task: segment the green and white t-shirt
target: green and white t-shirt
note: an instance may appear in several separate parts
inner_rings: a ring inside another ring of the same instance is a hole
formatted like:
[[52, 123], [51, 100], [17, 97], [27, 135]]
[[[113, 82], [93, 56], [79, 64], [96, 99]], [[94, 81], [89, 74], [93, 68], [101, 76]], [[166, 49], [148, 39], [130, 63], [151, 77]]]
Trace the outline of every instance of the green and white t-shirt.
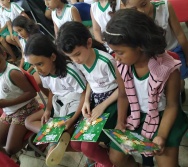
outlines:
[[6, 21], [11, 21], [11, 22], [25, 10], [17, 4], [13, 2], [12, 1], [10, 9], [6, 9], [6, 7], [3, 11], [3, 16], [5, 17]]
[[84, 77], [81, 73], [72, 63], [68, 63], [67, 66], [67, 73], [66, 77], [62, 78], [55, 76], [50, 75], [45, 77], [41, 76], [40, 77], [44, 88], [46, 88], [50, 89], [53, 94], [56, 95], [63, 97], [64, 97], [70, 93], [74, 93], [73, 92], [81, 94], [86, 88], [86, 81]]
[[62, 8], [62, 12], [61, 16], [57, 16], [56, 10], [53, 10], [52, 13], [52, 18], [53, 22], [57, 25], [58, 29], [66, 22], [69, 21], [73, 21], [72, 11], [72, 7], [74, 7], [74, 6], [67, 4], [66, 3], [63, 9]]
[[114, 58], [109, 54], [100, 50], [94, 49], [96, 56], [96, 58], [91, 68], [88, 68], [87, 66], [79, 64], [76, 64], [77, 67], [81, 70], [89, 84], [91, 88], [94, 93], [102, 93], [107, 92], [116, 88], [117, 88], [116, 76], [115, 69], [116, 63]]
[[161, 27], [166, 30], [166, 39], [167, 45], [166, 49], [169, 50], [171, 50], [177, 47], [178, 46], [178, 42], [176, 37], [171, 27], [170, 28], [169, 20], [169, 16], [168, 5], [167, 0], [162, 0], [164, 1], [155, 1], [157, 2], [153, 1], [151, 3], [153, 4], [154, 8], [154, 19], [155, 23]]
[[[23, 90], [22, 90], [13, 83], [10, 77], [10, 73], [12, 70], [16, 70], [20, 71], [21, 70], [17, 67], [11, 64], [7, 63], [6, 66], [7, 64], [5, 71], [2, 73], [0, 73], [0, 99], [4, 99], [8, 100], [15, 99], [24, 93]], [[15, 113], [18, 109], [24, 106], [29, 103], [32, 99], [25, 102], [15, 105], [3, 108], [3, 111], [8, 115]]]

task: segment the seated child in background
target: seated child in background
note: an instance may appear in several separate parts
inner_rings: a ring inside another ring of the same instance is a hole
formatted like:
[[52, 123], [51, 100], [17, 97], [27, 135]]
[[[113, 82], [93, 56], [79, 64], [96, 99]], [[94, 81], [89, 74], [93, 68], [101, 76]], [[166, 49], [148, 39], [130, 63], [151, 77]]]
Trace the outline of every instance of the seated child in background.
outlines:
[[79, 13], [77, 9], [73, 6], [69, 4], [68, 4], [67, 0], [45, 0], [45, 5], [52, 11], [51, 16], [52, 14], [52, 20], [54, 24], [54, 29], [55, 35], [57, 38], [57, 33], [61, 25], [68, 21], [76, 21], [81, 22], [80, 14]]
[[[34, 77], [42, 92], [48, 97], [48, 89], [43, 88], [41, 80], [38, 73], [31, 64], [28, 63], [26, 58], [25, 57], [24, 52], [25, 46], [27, 41], [31, 34], [32, 35], [36, 33], [39, 33], [39, 28], [37, 24], [36, 24], [31, 20], [23, 16], [18, 16], [13, 20], [12, 25], [14, 32], [16, 32], [18, 35], [15, 39], [19, 45], [21, 49], [22, 53], [22, 59], [21, 59], [19, 67], [22, 69], [22, 68], [32, 74]], [[17, 37], [19, 36], [20, 38]]]
[[[23, 8], [22, 8], [17, 4], [13, 2], [10, 2], [10, 0], [3, 0], [3, 1], [1, 0], [0, 3], [0, 4], [4, 9], [2, 13], [2, 14], [5, 19], [9, 32], [6, 36], [6, 41], [10, 44], [17, 46], [19, 46], [17, 42], [15, 40], [15, 36], [17, 35], [12, 29], [12, 22], [18, 15], [22, 15], [26, 17], [28, 17], [26, 13], [25, 13]], [[16, 62], [16, 56], [12, 57], [10, 57], [12, 58], [8, 61], [14, 63]]]
[[47, 105], [45, 112], [42, 110], [33, 114], [26, 119], [26, 127], [36, 133], [38, 133], [40, 129], [42, 124], [46, 123], [49, 120], [53, 106], [54, 110], [54, 117], [61, 117], [67, 115], [73, 116], [65, 122], [66, 130], [62, 135], [59, 143], [52, 143], [47, 155], [46, 160], [46, 165], [50, 166], [59, 164], [61, 161], [67, 146], [65, 142], [69, 142], [71, 136], [74, 130], [74, 125], [77, 121], [81, 114], [81, 109], [83, 105], [85, 93], [86, 85], [86, 80], [77, 68], [69, 61], [67, 61], [66, 57], [58, 52], [56, 47], [54, 43], [46, 36], [41, 34], [35, 34], [29, 38], [25, 48], [25, 55], [30, 63], [35, 67], [40, 75], [42, 81], [43, 87], [50, 89], [49, 93]]
[[9, 155], [15, 154], [16, 153], [22, 149], [23, 145], [23, 141], [24, 137], [28, 130], [26, 129], [25, 124], [24, 122], [27, 116], [31, 114], [38, 109], [38, 102], [33, 98], [36, 96], [36, 92], [32, 86], [28, 81], [24, 75], [20, 70], [19, 68], [11, 64], [6, 62], [3, 51], [0, 48], [0, 104], [0, 108], [2, 108], [4, 112], [1, 116], [0, 119], [0, 147], [4, 147], [4, 151]]
[[[138, 11], [133, 9], [123, 9], [125, 10], [118, 11], [108, 23], [104, 35], [108, 44], [116, 54], [116, 57], [118, 69], [122, 77], [121, 84], [119, 85], [118, 108], [118, 118], [116, 128], [125, 131], [125, 128], [132, 130], [134, 132], [141, 134], [147, 138], [150, 139], [160, 147], [159, 151], [154, 152], [155, 157], [158, 167], [178, 167], [178, 155], [181, 139], [188, 127], [188, 121], [179, 104], [180, 82], [180, 76], [179, 67], [181, 66], [181, 62], [173, 58], [165, 52], [166, 44], [165, 35], [164, 37], [165, 31], [154, 23], [153, 19]], [[138, 166], [133, 157], [125, 154], [112, 142], [110, 152], [110, 158], [113, 164], [119, 167], [123, 167]], [[129, 106], [130, 106], [131, 114], [127, 115]]]

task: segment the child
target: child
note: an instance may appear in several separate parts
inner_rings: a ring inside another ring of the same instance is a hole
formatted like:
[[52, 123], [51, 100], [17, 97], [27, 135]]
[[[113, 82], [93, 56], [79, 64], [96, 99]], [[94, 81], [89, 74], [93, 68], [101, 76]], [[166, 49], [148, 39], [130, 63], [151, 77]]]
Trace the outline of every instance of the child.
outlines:
[[[117, 97], [117, 80], [115, 70], [115, 61], [113, 57], [107, 53], [93, 48], [93, 44], [92, 37], [88, 29], [82, 24], [78, 22], [67, 22], [61, 27], [59, 31], [57, 40], [58, 48], [62, 51], [72, 60], [85, 76], [88, 83], [85, 100], [82, 110], [83, 116], [89, 118], [90, 121], [96, 120], [103, 112], [111, 113], [105, 125], [105, 128], [115, 128], [116, 113], [117, 109], [116, 103]], [[98, 142], [73, 142], [72, 140], [71, 145], [74, 150], [83, 152], [88, 158], [100, 164], [104, 165], [104, 167], [111, 167], [113, 166], [109, 159], [106, 149], [100, 147]], [[108, 142], [108, 137], [101, 135], [98, 141], [103, 142]]]
[[16, 57], [15, 56], [13, 52], [12, 49], [8, 43], [7, 43], [5, 39], [8, 34], [9, 36], [9, 33], [5, 19], [2, 14], [4, 9], [0, 6], [0, 42], [2, 46], [3, 46], [7, 53], [10, 53], [8, 54], [12, 57]]
[[138, 0], [132, 0], [126, 1], [128, 0], [122, 0], [123, 4], [128, 8], [133, 7], [142, 12], [143, 12], [150, 17], [153, 18], [156, 24], [164, 28], [166, 31], [167, 50], [170, 50], [177, 53], [179, 55], [182, 65], [180, 68], [182, 82], [181, 80], [182, 103], [183, 102], [185, 101], [185, 91], [184, 86], [185, 82], [184, 79], [188, 77], [188, 42], [184, 33], [180, 25], [176, 16], [173, 8], [170, 2], [166, 0], [157, 1], [153, 1], [147, 0], [143, 2], [141, 2]]
[[32, 65], [28, 63], [26, 57], [25, 59], [24, 51], [26, 43], [30, 35], [37, 33], [39, 33], [39, 27], [31, 20], [23, 16], [18, 16], [13, 20], [12, 25], [14, 32], [16, 32], [20, 37], [19, 39], [17, 36], [16, 40], [20, 47], [22, 52], [22, 59], [21, 59], [19, 67], [22, 69], [22, 68], [27, 71], [33, 75], [41, 90], [47, 97], [48, 95], [48, 90], [44, 88], [43, 88], [40, 77], [39, 77], [38, 73], [37, 73]]
[[[118, 69], [122, 77], [121, 84], [119, 84], [118, 109], [118, 118], [116, 128], [124, 131], [126, 128], [141, 134], [160, 146], [160, 151], [154, 152], [158, 167], [178, 167], [178, 152], [181, 139], [183, 135], [188, 127], [187, 118], [179, 106], [180, 78], [179, 68], [181, 64], [180, 61], [174, 59], [165, 52], [166, 44], [164, 35], [165, 31], [154, 23], [153, 20], [146, 15], [133, 9], [123, 9], [125, 10], [118, 11], [107, 25], [106, 31], [104, 34], [106, 40], [109, 46], [115, 51]], [[110, 158], [114, 165], [121, 167], [139, 166], [130, 155], [126, 155], [112, 143], [110, 151]], [[127, 116], [129, 106], [130, 104], [131, 114]]]
[[57, 33], [61, 25], [68, 21], [76, 21], [81, 22], [81, 19], [78, 10], [73, 6], [68, 4], [67, 0], [45, 0], [45, 5], [52, 11], [51, 16], [52, 14], [52, 20], [54, 24], [54, 29], [56, 37], [57, 37]]
[[4, 56], [4, 54], [2, 50], [0, 50], [0, 100], [0, 108], [2, 108], [4, 112], [1, 116], [0, 119], [0, 147], [3, 147], [7, 154], [11, 155], [16, 153], [22, 149], [23, 145], [23, 141], [24, 137], [28, 130], [26, 128], [24, 122], [27, 116], [31, 114], [38, 109], [38, 102], [33, 98], [37, 95], [34, 89], [23, 74], [19, 69], [19, 68], [13, 65], [6, 62]]
[[104, 0], [100, 0], [96, 2], [95, 1], [92, 5], [91, 3], [91, 15], [93, 28], [93, 32], [95, 39], [101, 43], [105, 43], [105, 42], [102, 36], [102, 33], [105, 31], [107, 22], [111, 19], [111, 17], [116, 11], [120, 9], [120, 0], [110, 0], [108, 1]]
[[[23, 8], [20, 7], [20, 6], [13, 2], [10, 2], [10, 0], [1, 0], [0, 3], [0, 4], [4, 9], [2, 13], [2, 14], [5, 19], [9, 32], [8, 36], [7, 34], [6, 37], [6, 41], [10, 44], [17, 46], [18, 46], [18, 44], [15, 40], [15, 36], [17, 35], [12, 29], [12, 22], [18, 15], [22, 15], [26, 17], [28, 17], [26, 13], [24, 12]], [[8, 61], [14, 63], [16, 62], [16, 56], [13, 57]]]
[[50, 89], [48, 99], [47, 106], [44, 113], [42, 110], [32, 115], [26, 119], [26, 127], [36, 133], [38, 133], [41, 127], [41, 123], [45, 123], [49, 120], [51, 113], [52, 105], [54, 109], [54, 116], [59, 117], [67, 115], [73, 116], [65, 123], [67, 133], [65, 131], [56, 147], [57, 142], [53, 144], [48, 152], [46, 160], [47, 165], [51, 166], [56, 165], [60, 163], [64, 153], [67, 147], [61, 147], [66, 143], [61, 140], [69, 141], [74, 129], [73, 125], [75, 124], [81, 113], [81, 108], [83, 104], [86, 86], [86, 82], [83, 76], [71, 62], [66, 61], [66, 58], [62, 55], [58, 53], [55, 44], [44, 35], [40, 34], [36, 34], [31, 37], [27, 42], [25, 50], [25, 54], [29, 62], [36, 68], [39, 73], [44, 87]]

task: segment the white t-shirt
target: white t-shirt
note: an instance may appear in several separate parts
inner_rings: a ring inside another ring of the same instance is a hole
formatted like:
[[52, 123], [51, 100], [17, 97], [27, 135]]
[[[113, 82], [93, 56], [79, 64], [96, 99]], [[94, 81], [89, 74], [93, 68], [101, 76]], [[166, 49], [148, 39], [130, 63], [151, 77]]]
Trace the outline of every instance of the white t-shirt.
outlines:
[[167, 45], [166, 49], [169, 50], [171, 50], [177, 47], [178, 46], [178, 42], [176, 37], [169, 24], [169, 16], [168, 5], [167, 0], [162, 1], [156, 2], [152, 1], [152, 3], [154, 7], [154, 14], [155, 12], [154, 19], [155, 23], [161, 27], [166, 30], [166, 39]]
[[[20, 71], [21, 70], [17, 67], [11, 64], [7, 63], [7, 66], [4, 72], [0, 74], [0, 99], [5, 99], [9, 100], [14, 99], [18, 97], [24, 93], [23, 90], [22, 90], [13, 83], [10, 78], [10, 74], [11, 70], [16, 70]], [[32, 99], [25, 102], [15, 105], [3, 108], [3, 111], [8, 115], [15, 113], [18, 109], [24, 106], [29, 103]]]
[[6, 20], [7, 21], [11, 21], [11, 22], [24, 11], [24, 9], [18, 5], [16, 3], [12, 2], [10, 8], [11, 9], [5, 9], [7, 8], [4, 9], [3, 14]]
[[53, 22], [57, 25], [58, 29], [66, 22], [69, 21], [73, 21], [72, 10], [71, 12], [73, 6], [69, 4], [65, 4], [65, 7], [63, 9], [62, 14], [61, 16], [57, 16], [56, 11], [57, 10], [53, 10], [52, 13], [52, 18]]
[[[109, 14], [110, 10], [111, 12], [112, 10], [109, 3], [107, 3], [107, 5], [103, 8], [100, 3], [101, 2], [93, 2], [95, 3], [91, 4], [91, 11], [93, 15], [94, 18], [100, 27], [101, 29], [102, 34], [106, 29], [106, 26], [108, 22], [111, 18], [111, 16]], [[120, 0], [117, 0], [117, 1], [116, 9], [115, 9], [117, 12], [120, 8]]]
[[76, 64], [77, 67], [81, 70], [89, 84], [91, 88], [94, 93], [100, 93], [107, 92], [116, 88], [117, 88], [116, 76], [115, 69], [116, 63], [114, 58], [109, 54], [100, 50], [95, 49], [96, 58], [95, 61], [91, 67], [92, 68], [88, 68], [87, 66], [80, 64]]
[[3, 15], [3, 9], [0, 5], [0, 28], [2, 28], [6, 23], [5, 19]]
[[[136, 94], [138, 99], [141, 112], [146, 113], [147, 113], [149, 109], [148, 106], [148, 86], [149, 88], [148, 81], [149, 75], [146, 76], [141, 79], [139, 79], [137, 78], [135, 73], [133, 69], [133, 75], [134, 85], [136, 90]], [[158, 104], [158, 111], [164, 111], [164, 110], [166, 106], [166, 98], [164, 93], [163, 91], [160, 99], [160, 100]]]
[[56, 95], [64, 97], [70, 93], [74, 92], [77, 93], [81, 94], [85, 89], [86, 87], [86, 81], [84, 77], [81, 73], [72, 63], [68, 63], [67, 66], [67, 76], [63, 78], [62, 78], [55, 76], [50, 75], [45, 77], [41, 76], [40, 77], [44, 88], [46, 88], [50, 89], [53, 94]]

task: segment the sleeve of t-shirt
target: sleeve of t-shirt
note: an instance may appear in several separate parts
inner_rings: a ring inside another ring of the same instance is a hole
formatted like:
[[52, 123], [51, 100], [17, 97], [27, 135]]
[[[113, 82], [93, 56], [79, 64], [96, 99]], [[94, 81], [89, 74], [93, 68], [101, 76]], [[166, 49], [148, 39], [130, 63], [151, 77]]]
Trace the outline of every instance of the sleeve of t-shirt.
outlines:
[[78, 93], [82, 93], [86, 88], [86, 80], [82, 74], [76, 67], [76, 66], [70, 63], [68, 64], [67, 65], [67, 78], [66, 76], [67, 84], [68, 82], [70, 86], [74, 88], [74, 91]]
[[17, 16], [21, 14], [24, 10], [22, 7], [15, 3], [12, 3], [11, 10], [14, 10], [12, 12], [16, 13], [15, 14], [16, 16], [17, 14]]
[[41, 79], [42, 85], [43, 87], [49, 89], [49, 87], [47, 83], [47, 79], [46, 81], [47, 78], [39, 75], [40, 79]]

